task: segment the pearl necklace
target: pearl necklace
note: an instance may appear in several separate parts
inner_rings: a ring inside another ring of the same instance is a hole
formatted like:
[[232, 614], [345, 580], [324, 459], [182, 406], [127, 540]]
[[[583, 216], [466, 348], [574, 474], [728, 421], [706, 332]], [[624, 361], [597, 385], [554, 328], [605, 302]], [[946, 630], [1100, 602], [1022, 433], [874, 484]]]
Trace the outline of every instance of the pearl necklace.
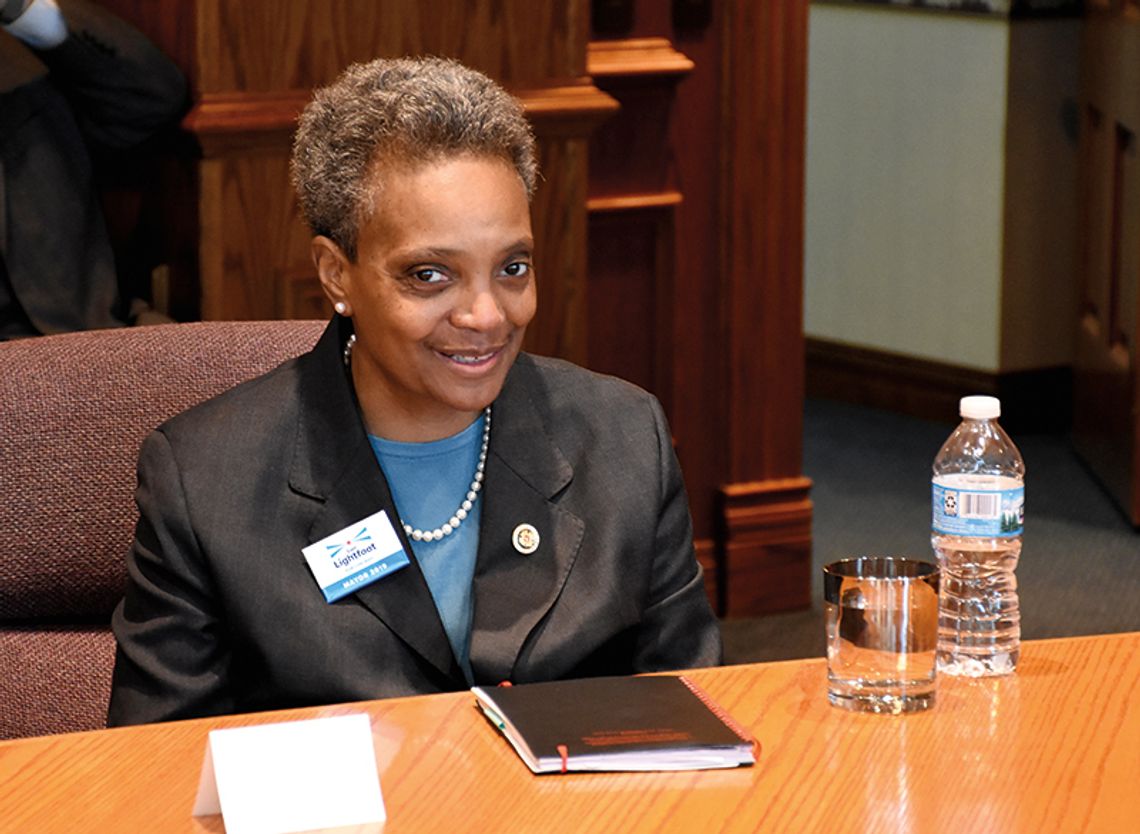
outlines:
[[484, 410], [484, 423], [479, 460], [471, 483], [464, 499], [449, 520], [439, 527], [426, 531], [414, 528], [409, 523], [403, 522], [405, 533], [415, 541], [437, 541], [454, 533], [468, 516], [482, 488], [489, 442], [491, 419], [491, 408], [489, 404]]
[[[484, 408], [484, 422], [479, 459], [473, 478], [464, 499], [449, 520], [439, 527], [426, 531], [420, 530], [403, 521], [403, 527], [406, 534], [415, 541], [438, 541], [454, 533], [468, 516], [481, 492], [489, 444], [491, 421], [491, 405]], [[356, 340], [356, 334], [351, 334], [344, 349], [343, 356], [345, 366], [350, 367], [351, 356]]]

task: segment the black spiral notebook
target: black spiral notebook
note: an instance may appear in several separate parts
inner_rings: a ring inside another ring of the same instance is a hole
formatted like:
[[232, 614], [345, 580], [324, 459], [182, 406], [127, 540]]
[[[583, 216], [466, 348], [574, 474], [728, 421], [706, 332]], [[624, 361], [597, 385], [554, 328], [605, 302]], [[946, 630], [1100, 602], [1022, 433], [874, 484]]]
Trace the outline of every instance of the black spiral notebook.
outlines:
[[734, 767], [754, 764], [758, 744], [690, 679], [675, 676], [605, 677], [493, 687], [477, 687], [472, 690], [484, 715], [509, 741], [533, 772], [687, 770]]

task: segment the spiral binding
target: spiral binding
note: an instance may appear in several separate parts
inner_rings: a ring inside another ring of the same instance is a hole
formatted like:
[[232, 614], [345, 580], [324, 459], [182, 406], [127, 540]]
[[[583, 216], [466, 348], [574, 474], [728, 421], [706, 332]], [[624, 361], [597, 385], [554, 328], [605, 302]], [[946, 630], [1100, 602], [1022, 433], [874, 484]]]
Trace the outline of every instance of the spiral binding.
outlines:
[[708, 694], [704, 689], [686, 676], [679, 676], [679, 680], [720, 720], [735, 734], [744, 742], [751, 745], [755, 756], [759, 753], [760, 746], [758, 740], [754, 737], [714, 700]]

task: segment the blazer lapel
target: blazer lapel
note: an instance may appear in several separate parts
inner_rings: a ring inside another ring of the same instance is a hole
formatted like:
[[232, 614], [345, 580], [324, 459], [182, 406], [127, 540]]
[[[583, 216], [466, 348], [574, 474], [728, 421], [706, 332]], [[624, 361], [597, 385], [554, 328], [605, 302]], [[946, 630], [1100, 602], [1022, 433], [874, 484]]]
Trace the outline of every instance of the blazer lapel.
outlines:
[[[572, 479], [572, 469], [548, 434], [547, 426], [528, 393], [527, 377], [534, 373], [525, 354], [519, 358], [494, 408], [490, 448], [487, 463], [479, 548], [473, 588], [474, 606], [471, 653], [472, 668], [478, 680], [510, 680], [527, 638], [556, 601], [579, 552], [585, 526], [582, 519], [551, 501]], [[537, 551], [526, 556], [514, 546], [514, 532], [521, 523], [533, 526], [541, 538]]]
[[309, 542], [315, 542], [383, 509], [394, 526], [411, 564], [357, 591], [353, 596], [389, 627], [406, 644], [449, 678], [462, 682], [464, 678], [449, 643], [433, 599], [399, 521], [390, 490], [365, 434], [353, 391], [341, 360], [341, 347], [350, 330], [336, 318], [305, 362], [301, 382], [301, 407], [290, 477], [291, 488], [323, 502], [309, 528]]

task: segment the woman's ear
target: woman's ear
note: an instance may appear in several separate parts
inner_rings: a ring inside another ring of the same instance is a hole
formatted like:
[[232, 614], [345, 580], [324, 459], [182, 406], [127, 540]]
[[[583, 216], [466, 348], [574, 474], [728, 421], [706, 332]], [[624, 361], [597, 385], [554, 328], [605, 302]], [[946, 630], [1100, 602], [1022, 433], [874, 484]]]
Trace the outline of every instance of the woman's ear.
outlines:
[[352, 316], [352, 308], [349, 299], [351, 281], [350, 263], [340, 247], [332, 239], [319, 234], [311, 240], [311, 254], [323, 291], [338, 314], [345, 316]]

